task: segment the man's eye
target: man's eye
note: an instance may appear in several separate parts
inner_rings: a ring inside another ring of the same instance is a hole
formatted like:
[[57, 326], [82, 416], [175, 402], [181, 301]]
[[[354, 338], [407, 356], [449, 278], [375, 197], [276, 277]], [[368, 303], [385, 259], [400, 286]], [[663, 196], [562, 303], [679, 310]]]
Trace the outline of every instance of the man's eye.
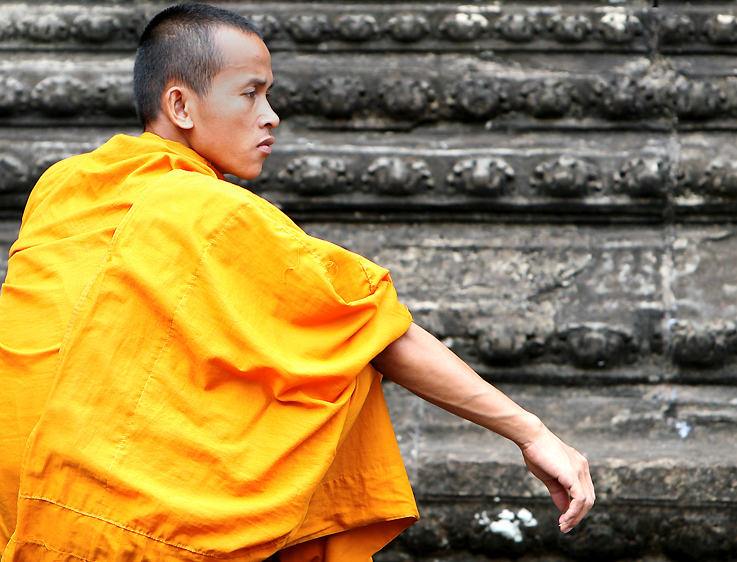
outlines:
[[252, 98], [256, 97], [257, 93], [256, 91], [253, 91], [249, 92], [245, 92], [243, 95], [247, 97]]

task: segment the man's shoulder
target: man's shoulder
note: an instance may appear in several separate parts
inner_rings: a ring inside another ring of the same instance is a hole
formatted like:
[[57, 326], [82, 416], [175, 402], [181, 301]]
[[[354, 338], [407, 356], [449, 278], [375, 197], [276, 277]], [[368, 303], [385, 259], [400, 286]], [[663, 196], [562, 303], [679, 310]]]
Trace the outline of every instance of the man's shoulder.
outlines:
[[175, 168], [161, 175], [157, 180], [152, 183], [152, 189], [166, 193], [179, 200], [186, 199], [205, 199], [211, 202], [226, 205], [241, 205], [245, 203], [254, 204], [262, 198], [235, 184], [223, 179], [203, 174], [197, 171]]
[[237, 214], [246, 215], [249, 221], [265, 221], [281, 229], [285, 227], [299, 231], [301, 230], [280, 210], [276, 206], [245, 188], [226, 180], [201, 174], [195, 171], [179, 169], [174, 169], [164, 174], [151, 184], [149, 191], [144, 197], [146, 208], [157, 207], [164, 213], [173, 206], [186, 209], [195, 220], [198, 215], [207, 214], [220, 214], [227, 217]]

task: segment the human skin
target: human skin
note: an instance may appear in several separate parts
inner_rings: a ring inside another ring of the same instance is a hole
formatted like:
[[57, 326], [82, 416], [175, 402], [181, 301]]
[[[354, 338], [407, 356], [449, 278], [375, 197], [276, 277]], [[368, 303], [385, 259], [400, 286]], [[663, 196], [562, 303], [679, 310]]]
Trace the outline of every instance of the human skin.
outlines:
[[174, 140], [192, 149], [205, 158], [221, 173], [234, 175], [246, 179], [254, 179], [260, 174], [263, 163], [271, 152], [271, 144], [275, 141], [270, 131], [279, 125], [279, 118], [270, 105], [267, 96], [273, 82], [270, 53], [261, 39], [255, 35], [224, 27], [215, 32], [215, 38], [223, 55], [224, 65], [212, 80], [210, 90], [201, 97], [184, 84], [171, 84], [162, 95], [162, 109], [156, 121], [146, 126], [146, 130], [167, 139]]
[[373, 366], [389, 379], [424, 399], [450, 412], [507, 438], [517, 444], [530, 471], [546, 485], [556, 506], [563, 512], [559, 519], [560, 530], [566, 533], [579, 523], [594, 504], [595, 493], [586, 458], [560, 440], [534, 415], [522, 408], [493, 386], [485, 381], [441, 342], [416, 324], [412, 324], [406, 333], [391, 344], [372, 361]]
[[[586, 458], [560, 440], [535, 416], [525, 410], [483, 379], [443, 344], [416, 324], [412, 324], [406, 333], [381, 352], [372, 363], [383, 375], [426, 400], [509, 439], [518, 445], [530, 471], [546, 485], [556, 506], [563, 512], [559, 520], [561, 531], [568, 532], [579, 523], [594, 504], [595, 493]], [[182, 84], [171, 84], [162, 95], [162, 109], [156, 121], [146, 126], [146, 130], [167, 139], [177, 141], [199, 153], [221, 172], [249, 179], [257, 177], [273, 143], [271, 132], [280, 122], [266, 97], [273, 82], [269, 51], [259, 37], [222, 27], [215, 36], [224, 55], [225, 67], [213, 78], [211, 90], [201, 97]]]

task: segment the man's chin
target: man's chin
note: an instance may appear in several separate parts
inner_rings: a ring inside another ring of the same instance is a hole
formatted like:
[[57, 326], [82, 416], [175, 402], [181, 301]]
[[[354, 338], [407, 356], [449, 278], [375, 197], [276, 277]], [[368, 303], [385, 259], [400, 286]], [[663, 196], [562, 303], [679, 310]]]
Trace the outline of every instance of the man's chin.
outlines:
[[240, 173], [236, 173], [237, 176], [244, 180], [252, 180], [257, 178], [261, 174], [262, 166], [258, 165], [256, 170], [254, 166], [248, 170], [244, 171]]
[[244, 180], [252, 180], [257, 178], [261, 174], [262, 168], [262, 164], [251, 164], [251, 165], [239, 167], [233, 167], [233, 169], [221, 169], [220, 171], [225, 175], [232, 175]]

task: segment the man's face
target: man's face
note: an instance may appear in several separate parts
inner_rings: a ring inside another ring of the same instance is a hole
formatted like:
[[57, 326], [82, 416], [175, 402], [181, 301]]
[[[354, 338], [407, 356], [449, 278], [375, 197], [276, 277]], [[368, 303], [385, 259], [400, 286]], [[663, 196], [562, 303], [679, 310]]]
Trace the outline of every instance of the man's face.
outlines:
[[223, 174], [232, 174], [245, 179], [253, 179], [259, 175], [264, 161], [271, 152], [271, 129], [279, 125], [279, 119], [266, 98], [273, 81], [270, 53], [261, 39], [254, 35], [245, 33], [229, 28], [222, 28], [216, 32], [216, 38], [224, 57], [224, 67], [213, 79], [209, 93], [203, 97], [196, 96], [189, 105], [190, 114], [194, 123], [187, 140], [190, 146]]

